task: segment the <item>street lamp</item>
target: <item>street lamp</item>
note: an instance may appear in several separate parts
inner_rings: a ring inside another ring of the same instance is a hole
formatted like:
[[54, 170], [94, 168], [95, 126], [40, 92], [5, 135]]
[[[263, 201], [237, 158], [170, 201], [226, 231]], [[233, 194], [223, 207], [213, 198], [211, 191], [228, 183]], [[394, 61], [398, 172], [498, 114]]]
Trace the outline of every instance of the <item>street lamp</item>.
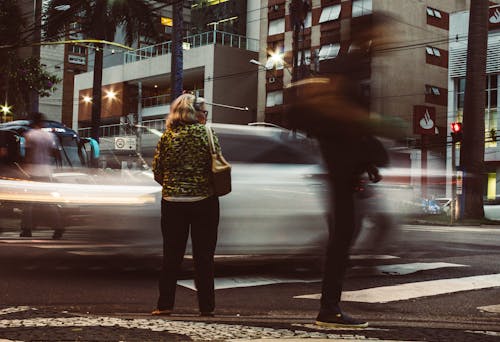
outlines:
[[4, 113], [3, 114], [3, 122], [6, 122], [6, 119], [7, 115], [11, 114], [11, 110], [12, 106], [9, 106], [6, 104], [2, 105], [0, 105], [0, 112]]

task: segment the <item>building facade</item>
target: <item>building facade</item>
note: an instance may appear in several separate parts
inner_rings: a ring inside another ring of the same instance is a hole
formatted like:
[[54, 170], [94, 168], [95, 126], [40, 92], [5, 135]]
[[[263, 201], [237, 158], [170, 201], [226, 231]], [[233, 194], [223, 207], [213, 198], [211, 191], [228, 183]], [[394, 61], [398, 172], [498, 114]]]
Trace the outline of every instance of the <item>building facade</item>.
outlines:
[[[300, 46], [304, 48], [305, 62], [313, 75], [328, 75], [328, 61], [347, 53], [351, 43], [351, 31], [363, 25], [371, 13], [378, 12], [386, 15], [388, 42], [373, 54], [364, 73], [366, 87], [365, 91], [369, 94], [371, 115], [386, 115], [398, 117], [408, 124], [404, 133], [409, 150], [397, 160], [399, 166], [411, 167], [415, 172], [410, 181], [424, 197], [443, 196], [445, 192], [445, 177], [433, 177], [432, 182], [427, 175], [430, 170], [445, 170], [448, 114], [448, 45], [450, 13], [468, 8], [469, 0], [429, 0], [423, 1], [401, 0], [312, 0], [306, 18], [303, 32], [300, 37]], [[262, 6], [261, 38], [259, 60], [265, 67], [272, 55], [282, 52], [286, 64], [266, 71], [263, 67], [259, 68], [259, 86], [257, 120], [283, 124], [283, 88], [292, 80], [292, 72], [288, 71], [293, 62], [293, 29], [291, 23], [290, 0], [264, 0]]]
[[[498, 91], [500, 68], [500, 5], [490, 1], [489, 16], [489, 25], [488, 40], [487, 57], [485, 95], [486, 105], [484, 114], [485, 126], [485, 154], [484, 158], [485, 164], [485, 195], [488, 200], [496, 200], [500, 190], [498, 183], [500, 179], [500, 147], [497, 142], [499, 133], [499, 122], [498, 105], [500, 101], [500, 95]], [[464, 105], [468, 38], [469, 10], [455, 13], [450, 16], [450, 28], [449, 35], [450, 41], [448, 91], [448, 127], [453, 122], [462, 122], [464, 113]], [[452, 165], [452, 149], [449, 144], [447, 154], [447, 168], [450, 173], [454, 169]], [[460, 148], [458, 143], [456, 151], [456, 166], [460, 166]], [[447, 190], [451, 197], [452, 190], [450, 185]]]

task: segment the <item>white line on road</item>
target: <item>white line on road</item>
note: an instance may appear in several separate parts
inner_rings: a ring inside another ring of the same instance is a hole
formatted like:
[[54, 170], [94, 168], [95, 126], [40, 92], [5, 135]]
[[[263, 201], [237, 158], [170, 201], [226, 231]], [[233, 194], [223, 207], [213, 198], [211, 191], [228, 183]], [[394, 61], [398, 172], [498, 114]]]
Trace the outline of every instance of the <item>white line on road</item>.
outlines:
[[[373, 303], [383, 303], [444, 294], [495, 287], [500, 287], [500, 274], [492, 274], [486, 275], [447, 279], [435, 280], [402, 284], [398, 285], [386, 286], [372, 288], [354, 291], [346, 291], [342, 293], [342, 301]], [[306, 299], [320, 299], [320, 294], [294, 296], [293, 298]]]
[[[386, 265], [376, 266], [375, 268], [380, 274], [393, 275], [405, 275], [414, 273], [419, 271], [450, 267], [469, 267], [466, 265], [449, 263], [441, 262], [437, 262], [433, 263], [416, 263], [400, 264]], [[365, 269], [368, 267], [355, 267], [352, 269]]]
[[[249, 287], [285, 283], [304, 283], [319, 282], [321, 279], [311, 279], [307, 280], [303, 279], [278, 278], [270, 277], [271, 278], [264, 277], [260, 277], [250, 276], [246, 277], [226, 277], [216, 278], [214, 281], [214, 285], [216, 290], [232, 288]], [[192, 290], [196, 290], [193, 280], [180, 280], [176, 283], [179, 285], [188, 288]]]
[[500, 314], [500, 304], [496, 305], [493, 305], [478, 307], [478, 311], [479, 310], [483, 312], [498, 313]]
[[464, 226], [436, 226], [414, 225], [403, 225], [402, 230], [424, 231], [443, 232], [449, 233], [462, 232], [474, 232], [472, 233], [480, 232], [487, 233], [485, 232], [492, 233], [500, 233], [500, 228], [494, 227], [496, 228], [489, 228], [482, 226], [478, 227]]

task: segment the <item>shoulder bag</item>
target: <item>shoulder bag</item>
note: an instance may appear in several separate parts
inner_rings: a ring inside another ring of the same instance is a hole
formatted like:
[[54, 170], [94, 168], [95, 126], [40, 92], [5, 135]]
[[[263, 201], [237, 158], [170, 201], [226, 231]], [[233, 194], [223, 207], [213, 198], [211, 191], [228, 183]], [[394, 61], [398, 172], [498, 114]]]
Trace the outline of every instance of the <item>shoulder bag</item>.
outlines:
[[215, 195], [219, 196], [223, 196], [231, 192], [231, 166], [225, 159], [219, 151], [218, 153], [215, 147], [213, 135], [212, 130], [210, 126], [207, 125], [205, 126], [208, 138], [210, 152], [211, 158], [211, 165], [212, 181], [214, 188]]

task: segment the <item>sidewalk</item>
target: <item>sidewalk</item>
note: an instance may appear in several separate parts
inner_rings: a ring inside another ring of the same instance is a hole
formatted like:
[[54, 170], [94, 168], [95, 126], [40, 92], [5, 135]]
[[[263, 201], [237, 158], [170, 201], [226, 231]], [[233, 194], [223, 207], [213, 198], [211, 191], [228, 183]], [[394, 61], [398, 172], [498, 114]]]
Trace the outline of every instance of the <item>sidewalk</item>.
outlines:
[[498, 341], [500, 333], [468, 330], [454, 329], [434, 329], [427, 327], [425, 322], [419, 326], [410, 327], [373, 322], [371, 326], [365, 329], [328, 329], [315, 326], [312, 319], [287, 317], [274, 318], [264, 317], [216, 316], [215, 318], [203, 319], [193, 315], [179, 315], [162, 318], [153, 317], [145, 313], [133, 313], [112, 316], [108, 315], [74, 314], [64, 311], [60, 312], [37, 308], [23, 307], [0, 308], [0, 342], [15, 341], [219, 341], [238, 342], [261, 341], [265, 342], [328, 341], [452, 341]]

